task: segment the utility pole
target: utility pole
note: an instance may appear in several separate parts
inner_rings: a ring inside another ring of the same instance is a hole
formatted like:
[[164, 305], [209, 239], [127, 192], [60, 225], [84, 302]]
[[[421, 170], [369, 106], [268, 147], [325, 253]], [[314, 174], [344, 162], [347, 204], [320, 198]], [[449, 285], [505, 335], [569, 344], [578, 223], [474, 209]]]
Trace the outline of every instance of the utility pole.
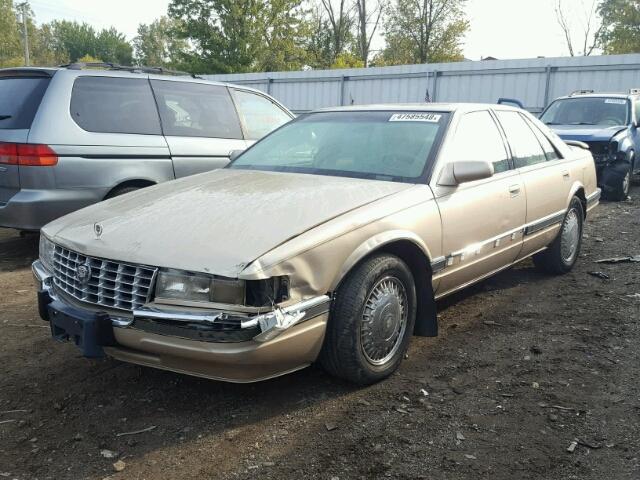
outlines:
[[27, 17], [27, 13], [28, 3], [24, 1], [21, 5], [20, 3], [22, 21], [23, 27], [23, 38], [24, 50], [25, 66], [30, 66], [30, 59], [28, 38]]

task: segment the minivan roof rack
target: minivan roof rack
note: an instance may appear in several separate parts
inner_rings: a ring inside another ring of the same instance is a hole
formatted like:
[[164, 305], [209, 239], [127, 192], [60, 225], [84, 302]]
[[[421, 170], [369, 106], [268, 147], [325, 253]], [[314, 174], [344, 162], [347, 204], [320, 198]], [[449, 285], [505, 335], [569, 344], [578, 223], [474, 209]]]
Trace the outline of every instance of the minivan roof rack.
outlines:
[[582, 89], [584, 90], [577, 90], [573, 92], [569, 95], [571, 97], [579, 95], [593, 94], [594, 92], [594, 90], [586, 89]]
[[162, 67], [138, 66], [126, 66], [115, 63], [107, 62], [75, 62], [59, 66], [62, 68], [66, 68], [71, 70], [94, 69], [102, 69], [143, 73], [154, 74], [180, 76], [191, 76], [194, 78], [198, 78], [191, 73], [169, 69]]

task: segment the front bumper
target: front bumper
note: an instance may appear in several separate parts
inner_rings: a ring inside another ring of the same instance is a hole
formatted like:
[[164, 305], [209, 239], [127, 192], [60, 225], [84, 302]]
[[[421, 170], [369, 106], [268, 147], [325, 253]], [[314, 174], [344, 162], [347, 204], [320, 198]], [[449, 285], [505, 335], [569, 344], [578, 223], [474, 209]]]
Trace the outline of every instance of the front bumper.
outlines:
[[40, 190], [22, 189], [5, 203], [0, 203], [0, 227], [4, 227], [25, 230], [38, 230], [46, 224], [62, 216], [90, 205], [101, 200], [101, 192], [85, 189], [66, 190], [62, 189]]
[[[242, 329], [254, 335], [248, 341], [211, 341], [211, 337], [201, 335], [206, 326], [229, 320], [235, 313], [211, 311], [205, 313], [151, 306], [135, 311], [132, 317], [126, 318], [84, 308], [56, 294], [50, 274], [39, 261], [35, 261], [32, 268], [39, 285], [39, 310], [43, 319], [50, 322], [54, 339], [74, 341], [86, 357], [96, 357], [106, 354], [123, 361], [219, 380], [235, 382], [250, 382], [263, 380], [303, 368], [316, 360], [321, 349], [329, 313], [330, 298], [326, 296], [316, 297], [291, 306], [251, 317], [244, 317]], [[169, 324], [173, 329], [159, 328]]]

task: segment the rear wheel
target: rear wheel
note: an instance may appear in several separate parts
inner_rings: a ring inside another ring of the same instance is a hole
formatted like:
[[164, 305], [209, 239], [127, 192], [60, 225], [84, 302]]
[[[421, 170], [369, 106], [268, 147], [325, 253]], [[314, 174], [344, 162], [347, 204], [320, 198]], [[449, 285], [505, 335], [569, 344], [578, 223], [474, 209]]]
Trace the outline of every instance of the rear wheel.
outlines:
[[559, 233], [555, 240], [551, 243], [547, 249], [540, 253], [534, 255], [533, 259], [536, 266], [544, 271], [555, 274], [563, 274], [569, 272], [575, 264], [579, 255], [581, 245], [584, 216], [584, 211], [583, 206], [579, 198], [574, 196], [566, 213]]
[[111, 191], [105, 198], [105, 200], [106, 200], [120, 196], [129, 193], [139, 190], [141, 187], [130, 186], [126, 186], [124, 187], [118, 187]]
[[398, 368], [406, 351], [415, 325], [416, 309], [416, 291], [413, 277], [407, 265], [395, 255], [381, 254], [368, 259], [351, 272], [337, 291], [333, 304], [320, 360], [323, 366], [330, 374], [361, 385], [371, 384], [389, 376]]

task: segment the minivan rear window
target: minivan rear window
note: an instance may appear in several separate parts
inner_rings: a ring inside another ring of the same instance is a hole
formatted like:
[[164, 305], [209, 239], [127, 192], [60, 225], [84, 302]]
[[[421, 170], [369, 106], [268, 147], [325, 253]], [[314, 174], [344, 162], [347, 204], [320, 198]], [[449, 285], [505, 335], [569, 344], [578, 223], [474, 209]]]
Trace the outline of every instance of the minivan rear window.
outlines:
[[0, 78], [0, 129], [29, 129], [31, 125], [49, 83], [49, 78], [35, 77], [8, 77], [4, 78]]
[[71, 101], [71, 114], [75, 122], [86, 131], [101, 133], [143, 134], [152, 135], [161, 135], [160, 121], [152, 92], [147, 79], [138, 79], [92, 76], [85, 76], [77, 78], [74, 84]]

